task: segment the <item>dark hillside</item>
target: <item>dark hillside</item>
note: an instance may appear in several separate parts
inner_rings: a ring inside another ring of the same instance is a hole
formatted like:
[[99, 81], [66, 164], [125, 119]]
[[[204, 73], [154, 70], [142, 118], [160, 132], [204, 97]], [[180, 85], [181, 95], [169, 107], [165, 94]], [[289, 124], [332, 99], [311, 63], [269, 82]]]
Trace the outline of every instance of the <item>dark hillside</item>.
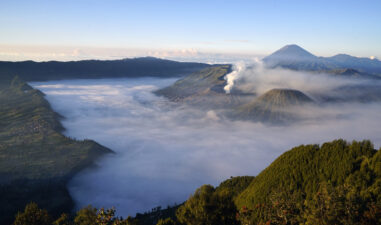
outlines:
[[66, 181], [80, 170], [92, 164], [94, 160], [111, 151], [91, 140], [77, 141], [64, 136], [60, 132], [64, 129], [59, 121], [60, 116], [53, 111], [41, 92], [31, 87], [17, 77], [13, 79], [4, 76], [0, 83], [0, 202], [2, 206], [0, 210], [0, 223], [2, 224], [12, 218], [14, 214], [32, 200], [53, 212], [57, 210], [71, 211], [72, 201], [66, 189]]
[[116, 60], [89, 60], [62, 62], [57, 61], [39, 62], [30, 61], [14, 62], [0, 61], [0, 73], [5, 74], [16, 74], [26, 81], [42, 81], [51, 80], [74, 79], [85, 79], [108, 78], [118, 78], [125, 77], [129, 78], [144, 77], [160, 77], [164, 78], [169, 77], [176, 77], [188, 74], [208, 67], [211, 65], [200, 63], [193, 63], [179, 62], [150, 57], [145, 57], [141, 58], [137, 58]]
[[248, 120], [259, 121], [267, 123], [278, 124], [283, 124], [298, 120], [299, 119], [295, 113], [295, 112], [290, 111], [296, 107], [299, 107], [309, 103], [313, 103], [312, 99], [303, 93], [297, 90], [285, 89], [272, 89], [257, 98], [251, 102], [246, 104], [239, 107], [234, 114], [234, 119], [243, 119]]
[[236, 93], [226, 94], [224, 87], [226, 84], [225, 75], [231, 72], [231, 65], [220, 65], [204, 69], [200, 71], [191, 74], [177, 81], [172, 85], [157, 91], [156, 94], [166, 97], [171, 100], [177, 102], [182, 102], [203, 108], [209, 108], [213, 109], [234, 107], [239, 105], [246, 101], [246, 99], [252, 97], [252, 94]]

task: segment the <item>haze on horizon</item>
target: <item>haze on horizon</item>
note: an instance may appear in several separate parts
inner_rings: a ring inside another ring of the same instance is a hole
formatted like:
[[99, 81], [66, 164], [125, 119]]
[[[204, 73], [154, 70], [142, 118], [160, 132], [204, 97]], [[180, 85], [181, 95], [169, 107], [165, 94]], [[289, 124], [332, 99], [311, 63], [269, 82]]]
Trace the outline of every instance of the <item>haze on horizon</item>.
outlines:
[[110, 1], [71, 0], [63, 2], [53, 1], [33, 1], [17, 0], [0, 2], [0, 25], [2, 29], [0, 37], [0, 60], [18, 61], [23, 60], [50, 60], [113, 59], [128, 57], [151, 56], [181, 60], [204, 61], [231, 61], [242, 58], [260, 57], [266, 55], [287, 44], [297, 44], [319, 56], [330, 56], [341, 53], [362, 57], [381, 57], [381, 44], [380, 14], [381, 2], [376, 0], [356, 1], [320, 1], [310, 2], [297, 0], [289, 1], [232, 1], [228, 2], [212, 1], [122, 1], [118, 0]]

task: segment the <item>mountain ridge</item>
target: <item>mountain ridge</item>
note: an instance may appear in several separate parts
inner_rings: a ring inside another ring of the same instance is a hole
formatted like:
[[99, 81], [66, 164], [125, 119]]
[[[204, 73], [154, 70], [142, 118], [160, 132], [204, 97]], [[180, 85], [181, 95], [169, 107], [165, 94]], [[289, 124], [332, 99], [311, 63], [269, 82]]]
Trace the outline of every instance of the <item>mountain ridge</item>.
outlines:
[[342, 53], [329, 57], [316, 56], [298, 45], [293, 44], [291, 45], [287, 45], [278, 50], [271, 54], [263, 58], [263, 62], [270, 68], [279, 67], [295, 70], [318, 71], [322, 70], [328, 72], [331, 70], [344, 69], [353, 69], [365, 74], [372, 75], [376, 75], [381, 76], [381, 62], [377, 59], [373, 59], [361, 57], [357, 57]]
[[152, 57], [140, 57], [138, 58], [129, 58], [114, 60], [90, 60], [68, 61], [46, 61], [42, 62], [28, 61], [13, 62], [9, 61], [0, 61], [0, 75], [17, 75], [25, 81], [43, 81], [52, 80], [75, 79], [87, 79], [110, 78], [121, 78], [152, 77], [160, 77], [164, 78], [173, 77], [178, 77], [192, 73], [213, 66], [205, 63], [184, 62], [180, 62]]

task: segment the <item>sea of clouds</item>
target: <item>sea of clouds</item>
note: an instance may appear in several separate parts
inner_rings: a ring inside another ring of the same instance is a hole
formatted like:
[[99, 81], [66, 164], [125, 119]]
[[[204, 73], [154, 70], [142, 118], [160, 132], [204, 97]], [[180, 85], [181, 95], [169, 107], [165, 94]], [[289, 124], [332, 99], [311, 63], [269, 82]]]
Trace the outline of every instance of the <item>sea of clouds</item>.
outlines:
[[[115, 206], [119, 215], [126, 216], [145, 211], [160, 205], [165, 206], [183, 202], [202, 184], [218, 185], [222, 181], [232, 176], [247, 175], [256, 175], [284, 152], [299, 144], [318, 144], [340, 138], [350, 141], [354, 140], [371, 139], [377, 148], [381, 145], [381, 104], [343, 103], [325, 105], [309, 109], [307, 113], [315, 115], [313, 119], [285, 127], [270, 126], [244, 121], [230, 121], [213, 110], [205, 111], [170, 102], [162, 97], [155, 96], [152, 92], [173, 83], [175, 79], [140, 78], [133, 79], [68, 80], [30, 83], [35, 87], [44, 92], [53, 109], [65, 117], [62, 123], [66, 129], [65, 134], [78, 139], [92, 139], [113, 150], [117, 154], [111, 154], [98, 161], [95, 168], [88, 169], [75, 176], [69, 184], [69, 189], [79, 208], [90, 204], [96, 207], [110, 207]], [[309, 85], [313, 88], [330, 78], [314, 79]], [[307, 84], [298, 78], [295, 82], [288, 83], [307, 89]], [[258, 82], [267, 76], [261, 74], [256, 77], [250, 78]], [[266, 89], [272, 88], [270, 81], [262, 85], [267, 85]], [[332, 80], [327, 85], [332, 87]], [[241, 86], [248, 89], [254, 87]]]

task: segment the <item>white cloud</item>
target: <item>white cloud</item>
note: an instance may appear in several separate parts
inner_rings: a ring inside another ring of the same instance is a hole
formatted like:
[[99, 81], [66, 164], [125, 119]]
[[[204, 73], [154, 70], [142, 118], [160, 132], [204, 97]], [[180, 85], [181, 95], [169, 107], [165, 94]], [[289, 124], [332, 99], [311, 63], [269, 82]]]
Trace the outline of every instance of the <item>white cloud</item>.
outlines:
[[372, 60], [374, 60], [378, 58], [374, 56], [373, 56], [368, 57]]
[[[66, 134], [79, 139], [90, 138], [114, 150], [117, 154], [108, 156], [98, 162], [98, 168], [87, 170], [75, 177], [70, 184], [70, 192], [80, 207], [91, 204], [97, 207], [108, 207], [115, 206], [120, 214], [125, 216], [148, 210], [156, 206], [183, 202], [200, 185], [208, 183], [215, 185], [230, 176], [245, 175], [256, 175], [284, 151], [300, 144], [320, 143], [338, 138], [353, 140], [371, 139], [377, 147], [381, 145], [381, 129], [379, 117], [381, 110], [380, 104], [340, 104], [316, 107], [308, 111], [314, 119], [288, 127], [269, 127], [259, 123], [226, 120], [215, 111], [204, 111], [174, 104], [152, 94], [152, 90], [169, 85], [176, 80], [152, 79], [139, 79], [92, 80], [54, 81], [32, 84], [47, 94], [47, 98], [55, 110], [66, 117], [62, 124], [67, 128]], [[316, 115], [322, 115], [316, 119]]]

